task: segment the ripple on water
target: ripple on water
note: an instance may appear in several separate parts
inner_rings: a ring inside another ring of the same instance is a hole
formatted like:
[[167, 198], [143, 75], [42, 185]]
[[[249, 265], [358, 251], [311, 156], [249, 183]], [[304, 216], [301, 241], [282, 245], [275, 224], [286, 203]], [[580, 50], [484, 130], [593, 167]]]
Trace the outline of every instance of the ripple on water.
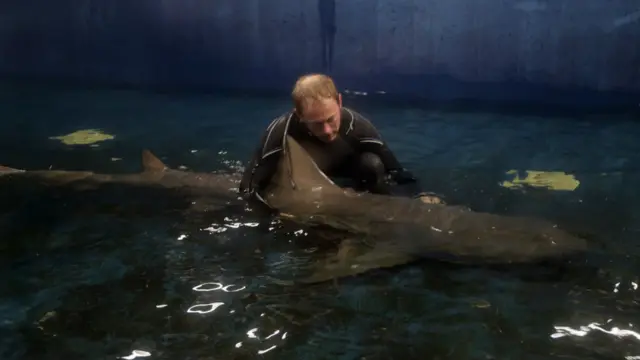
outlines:
[[[12, 245], [10, 254], [3, 257], [0, 290], [0, 358], [5, 359], [207, 359], [216, 358], [337, 359], [457, 358], [464, 359], [634, 358], [640, 356], [637, 307], [637, 235], [619, 229], [632, 229], [640, 215], [636, 176], [628, 170], [640, 154], [637, 144], [638, 123], [602, 119], [603, 126], [576, 119], [459, 113], [375, 106], [364, 112], [374, 120], [403, 162], [425, 181], [461, 201], [506, 211], [506, 195], [492, 191], [506, 169], [580, 170], [581, 188], [576, 194], [525, 194], [515, 200], [532, 206], [545, 197], [555, 199], [565, 213], [574, 215], [579, 223], [607, 230], [597, 233], [599, 240], [622, 249], [630, 258], [617, 262], [609, 253], [601, 266], [611, 274], [534, 278], [514, 272], [446, 266], [432, 262], [364, 274], [360, 277], [310, 286], [283, 286], [272, 280], [299, 277], [320, 254], [335, 250], [321, 242], [317, 232], [276, 223], [261, 224], [218, 208], [218, 204], [192, 204], [191, 213], [167, 209], [160, 194], [149, 200], [151, 209], [121, 212], [119, 216], [104, 216], [110, 210], [93, 205], [90, 191], [74, 201], [65, 196], [58, 205], [40, 204], [26, 206], [25, 229], [1, 240]], [[168, 96], [121, 92], [55, 90], [20, 103], [5, 101], [11, 112], [2, 117], [0, 136], [5, 147], [2, 162], [35, 168], [99, 168], [98, 159], [106, 159], [111, 169], [139, 169], [139, 150], [141, 143], [167, 155], [169, 163], [208, 170], [217, 159], [227, 168], [239, 169], [261, 129], [235, 125], [268, 114], [270, 119], [289, 106], [277, 101], [210, 97], [185, 100]], [[117, 147], [60, 150], [43, 141], [63, 127], [84, 128], [111, 127], [119, 140]], [[16, 130], [24, 126], [4, 119], [26, 119], [33, 131], [15, 138]], [[617, 172], [594, 180], [590, 173]], [[2, 217], [3, 225], [22, 218]], [[584, 201], [582, 208], [563, 206]], [[82, 211], [68, 212], [71, 206], [82, 206]], [[1, 209], [12, 212], [15, 203]], [[126, 199], [114, 198], [119, 207]]]
[[[170, 358], [187, 356], [204, 359], [215, 354], [314, 359], [348, 357], [415, 357], [428, 352], [444, 356], [464, 358], [556, 354], [599, 353], [605, 355], [637, 356], [638, 336], [634, 329], [637, 281], [612, 275], [600, 275], [596, 283], [576, 285], [569, 280], [562, 282], [531, 280], [517, 274], [429, 263], [375, 272], [356, 278], [303, 287], [281, 286], [272, 282], [272, 278], [295, 277], [304, 272], [320, 253], [333, 250], [298, 241], [313, 235], [306, 229], [269, 224], [269, 248], [254, 249], [223, 255], [218, 252], [234, 248], [234, 242], [256, 235], [257, 227], [231, 226], [223, 233], [210, 232], [201, 224], [179, 228], [186, 238], [178, 240], [165, 224], [152, 231], [148, 222], [136, 232], [130, 229], [126, 239], [116, 232], [110, 234], [120, 240], [104, 241], [101, 246], [74, 247], [73, 257], [59, 251], [49, 257], [41, 255], [14, 269], [13, 279], [30, 279], [31, 287], [24, 288], [22, 301], [3, 299], [1, 309], [11, 323], [8, 327], [21, 332], [22, 344], [40, 344], [56, 348], [56, 356], [83, 356], [90, 353], [122, 358]], [[215, 224], [242, 223], [242, 219], [227, 216]], [[26, 355], [38, 354], [37, 350], [24, 346]]]

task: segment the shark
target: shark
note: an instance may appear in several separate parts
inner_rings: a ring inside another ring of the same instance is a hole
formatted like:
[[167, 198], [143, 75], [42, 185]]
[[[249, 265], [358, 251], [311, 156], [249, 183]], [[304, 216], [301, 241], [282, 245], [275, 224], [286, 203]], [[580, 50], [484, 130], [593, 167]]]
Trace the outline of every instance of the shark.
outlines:
[[[242, 177], [237, 171], [223, 169], [213, 172], [184, 171], [169, 167], [149, 150], [142, 150], [140, 170], [126, 173], [93, 172], [82, 169], [21, 169], [0, 165], [0, 238], [16, 240], [0, 241], [0, 252], [4, 255], [26, 251], [43, 246], [56, 248], [55, 242], [37, 240], [47, 238], [60, 221], [68, 216], [92, 214], [104, 214], [127, 221], [135, 222], [150, 216], [154, 218], [168, 216], [177, 220], [171, 227], [190, 227], [229, 217], [241, 217], [247, 222], [260, 222], [263, 214], [258, 211], [247, 212], [247, 203], [238, 193], [238, 185]], [[27, 241], [17, 241], [25, 236], [33, 240]], [[33, 226], [33, 221], [37, 222], [39, 226]]]
[[[105, 174], [88, 171], [44, 170], [26, 170], [0, 165], [0, 180], [13, 181], [20, 183], [34, 183], [43, 185], [47, 187], [66, 187], [75, 190], [90, 190], [99, 188], [105, 185], [123, 185], [138, 188], [155, 188], [173, 190], [190, 198], [205, 198], [220, 207], [230, 204], [238, 204], [242, 201], [237, 192], [237, 188], [241, 178], [239, 173], [214, 172], [210, 173], [185, 171], [171, 168], [156, 156], [149, 149], [143, 149], [141, 156], [142, 171], [137, 173], [123, 174]], [[193, 203], [192, 208], [197, 208], [201, 205]], [[203, 208], [198, 210], [207, 210]]]
[[322, 172], [302, 146], [293, 138], [289, 136], [284, 143], [283, 155], [273, 179], [262, 195], [263, 201], [291, 221], [314, 225], [326, 225], [353, 235], [341, 244], [337, 253], [316, 260], [308, 269], [307, 274], [294, 281], [300, 283], [314, 283], [359, 274], [373, 269], [393, 267], [428, 258], [442, 260], [459, 264], [480, 265], [531, 264], [553, 259], [561, 259], [587, 251], [587, 241], [559, 228], [556, 224], [537, 218], [477, 212], [466, 207], [442, 204], [429, 204], [410, 198], [352, 191], [338, 186]]
[[[587, 248], [586, 241], [563, 230], [554, 224], [541, 219], [476, 212], [462, 206], [427, 204], [415, 199], [353, 191], [337, 185], [321, 171], [307, 152], [296, 140], [288, 136], [284, 142], [284, 151], [271, 182], [261, 194], [262, 201], [282, 219], [307, 226], [336, 230], [341, 238], [338, 251], [311, 260], [304, 275], [286, 283], [308, 284], [357, 275], [374, 269], [389, 268], [431, 258], [461, 264], [504, 264], [529, 263], [581, 252]], [[81, 190], [94, 188], [104, 184], [119, 184], [177, 190], [188, 195], [212, 197], [227, 204], [245, 202], [236, 192], [241, 174], [192, 172], [170, 168], [149, 150], [142, 150], [142, 172], [130, 174], [103, 174], [87, 171], [43, 170], [24, 170], [0, 165], [0, 179], [29, 180], [51, 186], [66, 186]]]

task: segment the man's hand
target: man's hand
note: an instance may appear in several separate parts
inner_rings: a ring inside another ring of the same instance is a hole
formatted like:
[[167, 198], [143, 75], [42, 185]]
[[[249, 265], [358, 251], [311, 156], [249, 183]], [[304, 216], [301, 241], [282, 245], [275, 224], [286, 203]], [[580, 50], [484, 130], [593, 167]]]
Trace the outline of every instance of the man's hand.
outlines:
[[420, 201], [427, 204], [444, 204], [444, 201], [439, 198], [435, 196], [424, 195], [419, 197]]
[[348, 187], [346, 187], [342, 189], [346, 195], [358, 195], [358, 192], [353, 189], [354, 188]]
[[416, 196], [421, 202], [428, 204], [445, 204], [445, 201], [433, 193], [427, 192], [423, 192]]

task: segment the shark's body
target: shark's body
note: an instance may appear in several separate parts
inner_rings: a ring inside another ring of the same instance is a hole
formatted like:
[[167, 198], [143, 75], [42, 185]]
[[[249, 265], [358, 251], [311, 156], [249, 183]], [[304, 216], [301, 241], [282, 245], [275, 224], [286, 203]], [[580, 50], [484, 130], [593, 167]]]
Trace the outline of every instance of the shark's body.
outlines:
[[[426, 257], [435, 257], [455, 262], [490, 263], [513, 263], [532, 262], [551, 257], [556, 257], [586, 249], [586, 242], [557, 228], [552, 224], [541, 220], [474, 212], [462, 207], [428, 204], [412, 199], [363, 193], [356, 194], [338, 187], [321, 172], [307, 153], [294, 139], [288, 137], [286, 150], [271, 184], [263, 194], [264, 202], [288, 218], [306, 224], [318, 224], [341, 230], [346, 230], [350, 239], [344, 243], [340, 252], [312, 265], [311, 274], [299, 282], [311, 283], [357, 274], [371, 269], [401, 265]], [[176, 189], [198, 196], [212, 196], [229, 202], [240, 201], [237, 194], [238, 175], [187, 172], [171, 169], [146, 149], [143, 153], [143, 173], [116, 175], [79, 171], [26, 171], [0, 166], [0, 178], [30, 179], [50, 185], [64, 185], [79, 188], [92, 188], [108, 182], [140, 186]]]
[[[587, 245], [585, 241], [566, 232], [549, 222], [532, 218], [503, 216], [494, 214], [474, 212], [464, 207], [423, 203], [419, 200], [366, 193], [353, 193], [338, 187], [321, 172], [307, 153], [293, 138], [288, 138], [285, 154], [271, 185], [264, 194], [265, 201], [272, 207], [302, 222], [323, 224], [351, 232], [365, 238], [369, 246], [353, 249], [348, 245], [337, 255], [317, 264], [316, 270], [304, 282], [314, 282], [361, 272], [374, 268], [394, 266], [426, 257], [434, 257], [455, 262], [495, 264], [536, 262], [550, 258], [555, 258], [585, 250]], [[355, 249], [359, 254], [348, 254]]]
[[192, 194], [205, 196], [209, 195], [222, 199], [233, 200], [238, 198], [237, 187], [241, 177], [236, 174], [199, 173], [176, 170], [168, 167], [148, 150], [144, 150], [142, 154], [142, 172], [133, 174], [102, 174], [86, 171], [41, 170], [29, 171], [0, 166], [0, 177], [5, 179], [12, 178], [19, 180], [33, 180], [39, 183], [53, 186], [66, 185], [81, 189], [94, 188], [103, 184], [120, 184], [147, 187], [156, 187], [176, 189]]

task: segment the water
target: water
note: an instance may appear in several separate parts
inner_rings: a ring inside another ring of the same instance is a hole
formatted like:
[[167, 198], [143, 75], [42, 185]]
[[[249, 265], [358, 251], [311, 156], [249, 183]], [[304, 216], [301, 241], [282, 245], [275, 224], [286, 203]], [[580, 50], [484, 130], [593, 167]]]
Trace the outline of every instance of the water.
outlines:
[[[460, 112], [377, 105], [350, 98], [346, 102], [372, 118], [402, 161], [419, 175], [427, 189], [444, 194], [449, 203], [463, 204], [478, 210], [545, 217], [587, 236], [593, 246], [588, 270], [562, 272], [556, 268], [531, 271], [485, 269], [424, 262], [309, 287], [282, 287], [271, 278], [290, 273], [332, 247], [323, 245], [319, 234], [234, 210], [199, 213], [166, 191], [110, 189], [88, 192], [30, 188], [17, 183], [1, 189], [2, 283], [0, 287], [0, 351], [2, 359], [114, 359], [119, 358], [178, 359], [387, 359], [410, 358], [457, 359], [629, 359], [640, 355], [637, 306], [638, 258], [638, 177], [640, 125], [630, 117], [607, 115], [545, 116]], [[184, 166], [193, 171], [240, 169], [269, 120], [290, 107], [286, 99], [208, 95], [162, 94], [10, 84], [1, 88], [0, 163], [28, 169], [62, 169], [117, 173], [138, 172], [141, 148], [149, 148], [172, 167]], [[571, 170], [582, 183], [574, 192], [514, 191], [499, 186], [508, 169]], [[100, 128], [117, 138], [95, 146], [70, 147], [48, 138], [87, 128]]]

